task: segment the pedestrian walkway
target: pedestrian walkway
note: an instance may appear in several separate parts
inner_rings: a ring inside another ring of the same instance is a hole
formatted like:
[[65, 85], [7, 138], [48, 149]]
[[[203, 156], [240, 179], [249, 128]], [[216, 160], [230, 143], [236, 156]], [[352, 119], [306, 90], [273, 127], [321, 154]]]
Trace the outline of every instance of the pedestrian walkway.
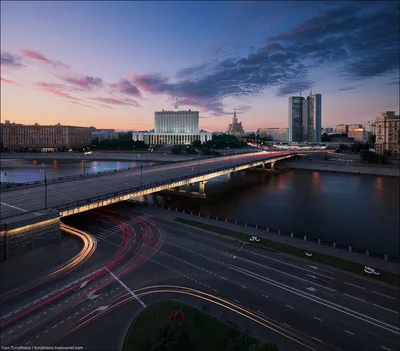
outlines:
[[260, 230], [231, 223], [227, 223], [203, 217], [193, 214], [193, 215], [172, 210], [156, 208], [143, 205], [139, 205], [138, 209], [141, 212], [155, 216], [164, 219], [173, 221], [178, 217], [231, 230], [266, 239], [273, 241], [290, 245], [303, 249], [307, 251], [316, 252], [349, 261], [365, 265], [369, 265], [376, 268], [397, 274], [400, 274], [400, 263], [386, 261], [386, 260], [348, 251], [319, 244], [313, 242], [266, 232], [265, 230]]

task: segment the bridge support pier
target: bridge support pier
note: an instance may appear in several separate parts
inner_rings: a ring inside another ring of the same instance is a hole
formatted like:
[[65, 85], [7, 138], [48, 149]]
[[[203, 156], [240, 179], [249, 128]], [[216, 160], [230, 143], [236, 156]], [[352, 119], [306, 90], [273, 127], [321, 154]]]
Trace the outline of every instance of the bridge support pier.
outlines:
[[208, 181], [203, 181], [199, 183], [199, 194], [201, 194], [205, 195], [205, 185], [207, 182]]
[[275, 169], [275, 162], [271, 162], [270, 165], [271, 172], [272, 171], [276, 170]]

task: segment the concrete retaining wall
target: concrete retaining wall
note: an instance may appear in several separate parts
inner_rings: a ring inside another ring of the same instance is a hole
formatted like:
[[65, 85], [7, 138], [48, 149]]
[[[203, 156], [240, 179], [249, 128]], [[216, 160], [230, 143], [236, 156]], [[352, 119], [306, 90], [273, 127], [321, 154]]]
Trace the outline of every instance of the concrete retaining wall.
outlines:
[[7, 223], [1, 223], [0, 240], [0, 260], [3, 262], [11, 258], [22, 255], [28, 251], [42, 248], [50, 244], [53, 244], [61, 239], [60, 226], [60, 219], [59, 212], [51, 210], [46, 213], [43, 213], [39, 215], [31, 214], [25, 214], [21, 216], [16, 216], [9, 219]]
[[381, 176], [393, 176], [398, 177], [400, 176], [400, 172], [399, 168], [395, 167], [368, 165], [357, 163], [349, 163], [348, 166], [346, 162], [328, 161], [323, 162], [301, 161], [285, 161], [286, 167], [294, 169], [304, 169], [318, 171], [325, 171], [336, 172], [349, 173], [370, 175]]

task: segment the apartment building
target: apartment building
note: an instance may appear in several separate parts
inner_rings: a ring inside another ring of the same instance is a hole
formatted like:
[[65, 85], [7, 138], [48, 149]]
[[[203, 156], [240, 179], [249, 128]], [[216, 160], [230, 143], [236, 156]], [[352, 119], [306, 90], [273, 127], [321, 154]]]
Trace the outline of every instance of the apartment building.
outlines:
[[395, 115], [395, 111], [385, 111], [387, 112], [382, 112], [381, 116], [377, 117], [375, 124], [376, 132], [376, 136], [375, 149], [377, 153], [382, 154], [386, 152], [390, 153], [394, 156], [400, 157], [400, 115]]
[[31, 125], [26, 125], [11, 123], [0, 124], [0, 140], [3, 147], [10, 151], [30, 148], [38, 150], [43, 149], [52, 149], [77, 148], [89, 146], [91, 144], [92, 136], [92, 129], [89, 127], [65, 126], [60, 124], [54, 125], [41, 125], [37, 124]]

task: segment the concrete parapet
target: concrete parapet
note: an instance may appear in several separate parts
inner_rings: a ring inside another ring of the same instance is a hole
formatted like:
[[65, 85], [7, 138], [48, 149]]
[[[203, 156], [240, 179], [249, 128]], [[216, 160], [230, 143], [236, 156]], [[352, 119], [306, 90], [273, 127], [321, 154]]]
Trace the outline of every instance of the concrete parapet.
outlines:
[[58, 240], [60, 240], [60, 212], [53, 210], [47, 210], [49, 211], [38, 213], [28, 213], [16, 216], [14, 216], [2, 221], [0, 225], [0, 260], [3, 261], [21, 255], [30, 250], [41, 248]]

